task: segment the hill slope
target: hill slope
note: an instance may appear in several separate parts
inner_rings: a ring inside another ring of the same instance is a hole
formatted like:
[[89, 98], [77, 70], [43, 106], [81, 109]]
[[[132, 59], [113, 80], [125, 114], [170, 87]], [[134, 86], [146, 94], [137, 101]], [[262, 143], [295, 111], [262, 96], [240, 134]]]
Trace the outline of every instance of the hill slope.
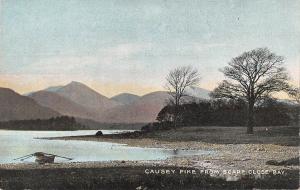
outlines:
[[0, 88], [0, 121], [16, 120], [37, 119], [47, 119], [53, 117], [59, 116], [60, 114], [58, 112], [54, 111], [49, 108], [44, 107], [40, 105], [32, 99], [28, 97], [23, 96], [17, 93], [10, 89], [6, 88]]
[[169, 96], [166, 92], [158, 91], [159, 92], [155, 92], [142, 96], [142, 97], [131, 104], [127, 105], [119, 106], [115, 108], [109, 110], [102, 115], [102, 120], [105, 122], [126, 123], [140, 123], [151, 122], [155, 121], [157, 115], [162, 108], [166, 105], [166, 101], [169, 97]]
[[39, 91], [28, 95], [41, 105], [52, 109], [64, 115], [72, 116], [76, 117], [85, 118], [93, 118], [94, 113], [86, 108], [64, 97], [52, 92], [44, 91]]

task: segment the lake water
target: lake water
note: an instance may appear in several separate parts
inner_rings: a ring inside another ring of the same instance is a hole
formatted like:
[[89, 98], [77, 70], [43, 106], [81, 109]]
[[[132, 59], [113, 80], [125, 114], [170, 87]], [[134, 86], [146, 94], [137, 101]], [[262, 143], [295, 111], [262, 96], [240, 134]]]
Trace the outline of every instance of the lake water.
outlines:
[[[71, 140], [67, 141], [63, 140], [55, 140], [37, 139], [35, 138], [68, 136], [81, 135], [94, 135], [98, 130], [60, 131], [24, 131], [4, 130], [0, 130], [0, 163], [17, 163], [22, 161], [15, 161], [13, 159], [36, 152], [44, 152], [63, 156], [73, 158], [72, 162], [89, 161], [101, 161], [124, 160], [159, 160], [174, 156], [209, 154], [214, 153], [210, 151], [199, 151], [187, 150], [189, 151], [181, 150], [175, 151], [170, 149], [144, 148], [132, 147], [116, 143], [87, 141]], [[120, 130], [100, 130], [105, 134], [125, 132]], [[54, 162], [69, 162], [63, 159], [56, 158]], [[35, 158], [31, 158], [22, 162], [33, 162]]]

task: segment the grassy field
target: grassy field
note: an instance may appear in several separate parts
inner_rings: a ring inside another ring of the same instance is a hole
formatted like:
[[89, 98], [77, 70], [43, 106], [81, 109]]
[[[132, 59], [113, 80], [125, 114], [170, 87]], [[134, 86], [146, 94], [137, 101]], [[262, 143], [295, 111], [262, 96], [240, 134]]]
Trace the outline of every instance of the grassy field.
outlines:
[[[161, 141], [178, 142], [191, 142], [189, 141], [217, 144], [270, 144], [286, 146], [299, 146], [299, 127], [287, 126], [261, 127], [256, 127], [254, 130], [254, 134], [246, 134], [246, 127], [218, 127], [214, 126], [200, 127], [191, 126], [189, 127], [184, 127], [168, 130], [162, 130], [143, 133], [133, 133], [117, 134], [105, 135], [100, 138], [107, 139], [153, 139]], [[93, 138], [95, 136], [86, 136], [86, 139]]]
[[255, 127], [253, 135], [246, 134], [246, 127], [210, 127], [185, 127], [172, 130], [164, 131], [157, 131], [153, 132], [143, 135], [143, 137], [152, 138], [167, 141], [198, 141], [217, 144], [273, 144], [287, 146], [299, 146], [299, 127], [284, 126], [268, 127]]

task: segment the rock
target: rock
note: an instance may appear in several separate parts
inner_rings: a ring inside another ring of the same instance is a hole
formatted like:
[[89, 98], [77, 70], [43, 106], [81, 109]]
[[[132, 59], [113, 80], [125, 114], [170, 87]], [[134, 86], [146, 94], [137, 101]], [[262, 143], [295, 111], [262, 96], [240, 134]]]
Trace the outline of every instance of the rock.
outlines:
[[102, 131], [99, 131], [94, 135], [99, 136], [103, 136], [103, 135]]
[[249, 158], [245, 158], [240, 161], [247, 161], [252, 159]]

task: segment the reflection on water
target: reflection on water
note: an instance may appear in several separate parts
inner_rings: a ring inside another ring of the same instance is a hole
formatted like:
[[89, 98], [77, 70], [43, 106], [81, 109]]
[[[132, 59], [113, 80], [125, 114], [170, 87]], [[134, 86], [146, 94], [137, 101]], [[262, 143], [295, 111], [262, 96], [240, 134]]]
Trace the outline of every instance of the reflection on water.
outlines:
[[[15, 163], [19, 162], [12, 159], [30, 154], [36, 152], [44, 152], [73, 158], [73, 161], [99, 161], [122, 160], [156, 160], [165, 159], [172, 156], [174, 156], [208, 154], [213, 152], [207, 151], [189, 151], [164, 149], [150, 148], [142, 148], [126, 146], [121, 144], [105, 142], [82, 141], [76, 140], [69, 141], [61, 140], [53, 140], [37, 139], [35, 138], [81, 135], [92, 135], [96, 133], [96, 130], [63, 131], [24, 131], [0, 130], [0, 163]], [[120, 130], [101, 130], [104, 134], [125, 132]], [[67, 162], [64, 160], [56, 159], [55, 162]], [[25, 161], [30, 162], [34, 161], [33, 158]]]

